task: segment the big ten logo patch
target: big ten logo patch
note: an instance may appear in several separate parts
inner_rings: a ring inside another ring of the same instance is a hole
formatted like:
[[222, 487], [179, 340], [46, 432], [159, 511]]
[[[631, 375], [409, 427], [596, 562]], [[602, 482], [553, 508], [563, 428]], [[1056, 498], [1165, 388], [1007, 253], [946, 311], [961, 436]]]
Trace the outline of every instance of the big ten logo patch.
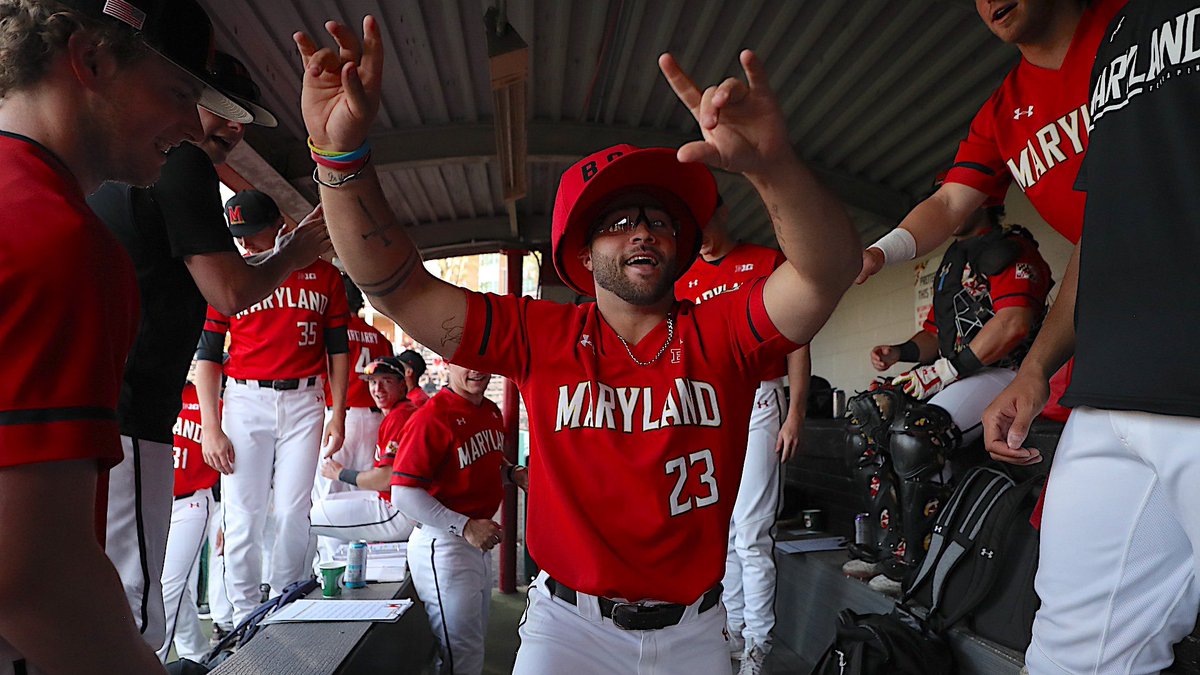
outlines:
[[317, 274], [313, 272], [305, 272], [301, 274], [301, 280], [311, 281], [317, 279]]
[[750, 272], [754, 270], [755, 266], [753, 263], [746, 263], [744, 264], [740, 264], [735, 266], [735, 272], [739, 273]]
[[[581, 167], [582, 177], [585, 183], [597, 174], [600, 168], [596, 161], [584, 163]], [[620, 151], [614, 151], [605, 157], [605, 164], [610, 163], [616, 158], [625, 154]]]

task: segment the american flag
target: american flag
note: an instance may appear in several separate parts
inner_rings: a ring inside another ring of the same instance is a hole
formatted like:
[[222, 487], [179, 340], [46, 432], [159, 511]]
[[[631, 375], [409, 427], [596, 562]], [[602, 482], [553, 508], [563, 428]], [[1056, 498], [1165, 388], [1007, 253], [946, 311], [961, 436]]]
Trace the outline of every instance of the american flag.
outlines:
[[106, 0], [105, 4], [102, 10], [103, 14], [111, 16], [127, 24], [137, 30], [142, 30], [146, 17], [146, 13], [125, 0]]

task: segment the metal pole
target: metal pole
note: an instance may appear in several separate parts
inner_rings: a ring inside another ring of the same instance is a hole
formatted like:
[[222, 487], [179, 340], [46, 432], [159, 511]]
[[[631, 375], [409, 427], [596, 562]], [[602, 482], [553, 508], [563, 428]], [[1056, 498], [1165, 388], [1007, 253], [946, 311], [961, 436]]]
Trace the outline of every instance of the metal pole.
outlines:
[[[514, 485], [506, 485], [501, 515], [503, 536], [500, 553], [499, 589], [502, 593], [511, 594], [516, 592], [516, 572], [517, 558], [516, 551], [518, 508], [518, 488]], [[515, 464], [518, 459], [519, 415], [519, 393], [514, 381], [506, 379], [504, 383], [503, 411], [505, 426], [505, 441], [504, 452], [508, 461]], [[506, 293], [520, 295], [522, 288], [522, 267], [524, 251], [504, 250], [507, 266]]]

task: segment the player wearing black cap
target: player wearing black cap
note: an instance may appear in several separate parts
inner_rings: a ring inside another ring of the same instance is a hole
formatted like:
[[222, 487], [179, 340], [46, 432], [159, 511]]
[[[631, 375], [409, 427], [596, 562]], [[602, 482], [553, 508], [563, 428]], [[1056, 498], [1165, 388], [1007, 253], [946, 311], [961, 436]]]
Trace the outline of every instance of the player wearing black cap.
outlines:
[[427, 371], [427, 363], [420, 353], [411, 349], [399, 353], [398, 358], [405, 366], [405, 378], [408, 389], [408, 400], [418, 407], [423, 405], [430, 400], [429, 395], [424, 392], [419, 383], [419, 379]]
[[89, 203], [134, 259], [142, 302], [141, 324], [125, 370], [118, 413], [125, 459], [110, 473], [106, 551], [120, 572], [134, 618], [145, 639], [156, 649], [165, 644], [164, 614], [160, 584], [171, 512], [172, 482], [172, 426], [179, 411], [180, 396], [208, 302], [232, 314], [270, 293], [292, 271], [308, 265], [327, 245], [327, 235], [317, 216], [281, 241], [279, 251], [248, 262], [239, 255], [223, 219], [216, 165], [221, 165], [243, 138], [246, 123], [275, 126], [275, 117], [262, 106], [258, 90], [242, 63], [224, 52], [215, 52], [211, 82], [253, 115], [249, 120], [227, 119], [200, 108], [201, 135], [169, 152], [160, 179], [149, 189], [108, 182], [89, 198]]

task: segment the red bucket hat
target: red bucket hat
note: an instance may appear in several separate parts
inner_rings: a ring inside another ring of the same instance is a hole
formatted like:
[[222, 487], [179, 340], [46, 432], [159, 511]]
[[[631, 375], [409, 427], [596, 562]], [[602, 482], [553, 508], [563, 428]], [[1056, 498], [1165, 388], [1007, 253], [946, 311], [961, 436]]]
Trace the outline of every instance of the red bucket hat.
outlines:
[[562, 175], [556, 197], [552, 225], [552, 254], [556, 271], [566, 284], [578, 293], [595, 297], [594, 277], [578, 257], [578, 253], [587, 243], [591, 227], [610, 197], [633, 190], [643, 190], [654, 196], [661, 196], [665, 206], [680, 227], [677, 238], [678, 276], [686, 271], [698, 253], [701, 241], [700, 231], [708, 222], [716, 209], [717, 191], [715, 179], [705, 164], [679, 162], [673, 148], [643, 148], [622, 144], [593, 153], [573, 165]]

